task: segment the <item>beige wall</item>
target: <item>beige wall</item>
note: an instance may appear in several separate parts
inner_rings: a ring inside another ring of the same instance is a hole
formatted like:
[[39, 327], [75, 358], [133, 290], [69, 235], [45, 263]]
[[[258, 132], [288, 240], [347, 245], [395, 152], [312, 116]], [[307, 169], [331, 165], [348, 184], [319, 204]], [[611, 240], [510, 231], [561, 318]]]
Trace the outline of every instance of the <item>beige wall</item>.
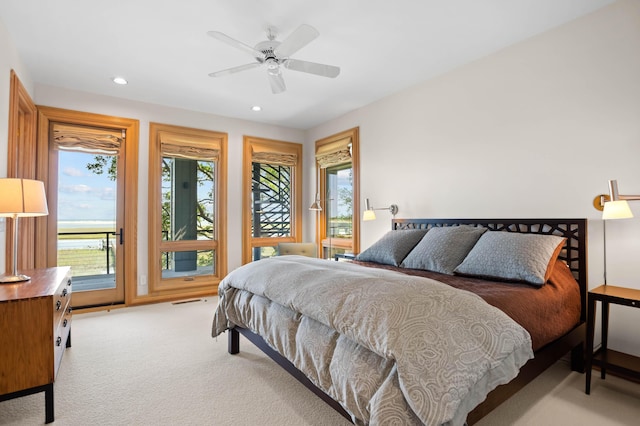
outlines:
[[[623, 0], [585, 17], [377, 102], [308, 131], [309, 141], [355, 126], [360, 126], [361, 148], [361, 196], [370, 198], [376, 206], [399, 204], [399, 217], [585, 217], [590, 219], [589, 232], [590, 287], [601, 285], [603, 276], [602, 223], [599, 213], [591, 206], [595, 194], [607, 192], [607, 179], [617, 179], [622, 194], [640, 194], [640, 1]], [[640, 201], [632, 204], [636, 219], [611, 221], [607, 227], [608, 282], [640, 289]], [[640, 340], [636, 326], [640, 321], [640, 310], [613, 307], [611, 318], [611, 345], [640, 355]], [[363, 222], [361, 247], [366, 248], [389, 229], [389, 215], [381, 211], [376, 222]]]
[[[640, 1], [622, 0], [585, 17], [348, 114], [306, 132], [44, 86], [33, 86], [0, 22], [0, 176], [6, 176], [7, 118], [9, 70], [14, 68], [38, 104], [139, 119], [141, 123], [139, 217], [146, 215], [148, 121], [153, 121], [229, 132], [229, 270], [240, 265], [240, 229], [241, 143], [243, 134], [294, 141], [306, 140], [306, 147], [312, 147], [315, 140], [359, 125], [361, 140], [361, 194], [378, 206], [397, 202], [402, 217], [586, 217], [590, 220], [589, 233], [590, 284], [593, 288], [602, 282], [603, 262], [602, 222], [590, 203], [596, 194], [606, 192], [608, 179], [618, 178], [622, 194], [640, 192]], [[633, 203], [635, 219], [611, 222], [607, 228], [609, 283], [639, 288], [637, 260], [640, 256], [640, 203]], [[640, 355], [640, 342], [635, 325], [640, 321], [639, 310], [613, 307], [611, 317], [611, 346]], [[390, 227], [382, 211], [377, 221], [362, 224], [362, 247], [367, 247]], [[314, 191], [313, 149], [305, 149], [305, 205], [310, 204]], [[138, 226], [140, 275], [146, 273], [146, 228]], [[313, 215], [305, 213], [305, 240], [314, 238]], [[4, 244], [0, 244], [0, 270], [4, 263]], [[4, 240], [4, 232], [0, 232], [0, 243]]]

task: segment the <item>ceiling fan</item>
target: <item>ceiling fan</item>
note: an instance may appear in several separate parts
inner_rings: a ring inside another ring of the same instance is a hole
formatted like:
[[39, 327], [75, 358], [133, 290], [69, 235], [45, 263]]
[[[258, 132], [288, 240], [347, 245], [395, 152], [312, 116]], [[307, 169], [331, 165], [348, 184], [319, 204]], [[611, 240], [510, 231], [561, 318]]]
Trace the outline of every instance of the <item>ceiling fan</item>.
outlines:
[[220, 77], [261, 66], [266, 65], [268, 78], [273, 94], [284, 92], [286, 88], [280, 67], [281, 65], [288, 69], [295, 71], [303, 72], [331, 78], [338, 77], [341, 68], [335, 66], [294, 59], [289, 57], [319, 36], [319, 32], [310, 25], [302, 24], [291, 34], [281, 42], [276, 40], [276, 31], [272, 28], [267, 29], [267, 40], [260, 42], [253, 47], [236, 40], [219, 31], [208, 31], [208, 35], [231, 46], [248, 53], [255, 58], [256, 62], [246, 64], [210, 73], [210, 77]]

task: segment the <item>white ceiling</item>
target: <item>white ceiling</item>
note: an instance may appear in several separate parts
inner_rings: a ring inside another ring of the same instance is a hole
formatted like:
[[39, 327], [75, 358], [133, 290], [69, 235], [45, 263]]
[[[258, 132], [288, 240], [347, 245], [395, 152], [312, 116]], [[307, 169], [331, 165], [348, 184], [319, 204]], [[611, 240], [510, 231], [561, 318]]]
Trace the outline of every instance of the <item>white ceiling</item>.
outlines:
[[[37, 83], [302, 129], [307, 129], [408, 87], [574, 19], [612, 2], [605, 0], [331, 0], [314, 1], [290, 0], [119, 0], [103, 1], [79, 0], [0, 0], [0, 16], [33, 80]], [[266, 28], [275, 26], [283, 39], [302, 23], [315, 27], [321, 35], [295, 54], [292, 58], [340, 66], [342, 71], [336, 80], [284, 69], [287, 92], [272, 95], [263, 66], [220, 78], [210, 78], [208, 73], [254, 61], [251, 56], [206, 35], [207, 31], [216, 30], [251, 46], [266, 39]], [[110, 79], [121, 75], [130, 81], [127, 86], [116, 86]], [[250, 111], [251, 105], [259, 105], [264, 109], [258, 113]]]

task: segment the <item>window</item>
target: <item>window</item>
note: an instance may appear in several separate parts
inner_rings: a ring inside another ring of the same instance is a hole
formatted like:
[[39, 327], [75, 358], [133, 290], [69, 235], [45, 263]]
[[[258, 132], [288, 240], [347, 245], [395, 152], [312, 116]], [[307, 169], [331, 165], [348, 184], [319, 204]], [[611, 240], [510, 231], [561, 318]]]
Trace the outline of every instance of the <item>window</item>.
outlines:
[[156, 294], [168, 290], [174, 293], [178, 290], [187, 295], [191, 291], [214, 289], [226, 272], [226, 218], [223, 212], [226, 205], [226, 151], [227, 135], [223, 133], [152, 123], [150, 127], [149, 200], [149, 291]]
[[321, 208], [317, 224], [317, 241], [323, 258], [331, 258], [337, 254], [359, 252], [359, 201], [358, 127], [350, 130], [316, 141], [316, 164], [319, 180], [318, 199]]
[[244, 137], [243, 180], [243, 264], [275, 255], [277, 244], [281, 242], [298, 242], [301, 237], [301, 202], [302, 174], [300, 169], [302, 150], [301, 144], [248, 137]]

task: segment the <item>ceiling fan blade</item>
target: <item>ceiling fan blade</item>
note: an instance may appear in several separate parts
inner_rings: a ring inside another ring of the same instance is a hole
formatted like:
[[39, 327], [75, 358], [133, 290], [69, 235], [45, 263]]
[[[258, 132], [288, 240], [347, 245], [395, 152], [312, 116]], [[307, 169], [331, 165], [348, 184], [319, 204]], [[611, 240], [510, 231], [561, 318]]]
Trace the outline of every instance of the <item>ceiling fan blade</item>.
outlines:
[[288, 59], [290, 60], [285, 61], [284, 66], [288, 69], [317, 75], [332, 78], [334, 78], [338, 76], [340, 72], [340, 68], [335, 66], [293, 59]]
[[254, 57], [261, 58], [265, 55], [263, 53], [257, 50], [252, 47], [232, 38], [223, 33], [216, 31], [208, 31], [207, 34], [212, 37], [229, 45], [250, 54]]
[[214, 72], [207, 74], [211, 77], [220, 77], [235, 73], [253, 68], [258, 67], [263, 64], [256, 62], [255, 63], [251, 63], [238, 66], [227, 69]]
[[314, 28], [306, 24], [302, 24], [291, 34], [278, 45], [274, 50], [275, 55], [281, 58], [285, 58], [290, 56], [319, 36], [319, 32]]
[[280, 72], [274, 73], [269, 72], [268, 77], [271, 87], [273, 93], [276, 94], [284, 92], [286, 89], [285, 83], [281, 73]]

